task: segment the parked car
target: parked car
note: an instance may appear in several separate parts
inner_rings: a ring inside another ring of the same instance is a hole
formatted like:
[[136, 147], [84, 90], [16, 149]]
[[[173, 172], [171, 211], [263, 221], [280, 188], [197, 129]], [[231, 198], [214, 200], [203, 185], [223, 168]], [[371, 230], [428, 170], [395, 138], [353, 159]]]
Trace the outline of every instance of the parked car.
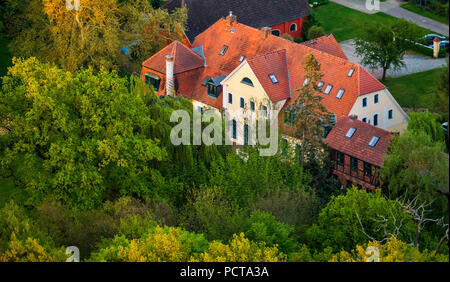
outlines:
[[437, 37], [442, 41], [446, 41], [448, 39], [444, 36], [443, 36], [435, 34], [426, 34], [428, 35], [423, 36], [421, 41], [422, 41], [424, 45], [432, 45], [433, 43], [434, 38]]

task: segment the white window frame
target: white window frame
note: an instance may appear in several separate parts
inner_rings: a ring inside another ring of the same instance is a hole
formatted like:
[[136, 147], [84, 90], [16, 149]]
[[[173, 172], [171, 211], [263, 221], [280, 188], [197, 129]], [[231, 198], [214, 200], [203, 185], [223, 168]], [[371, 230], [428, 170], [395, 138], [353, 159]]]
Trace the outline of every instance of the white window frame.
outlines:
[[[298, 31], [298, 27], [296, 23], [292, 23], [289, 28], [289, 32], [297, 32]], [[292, 26], [295, 26], [295, 30], [292, 30]]]

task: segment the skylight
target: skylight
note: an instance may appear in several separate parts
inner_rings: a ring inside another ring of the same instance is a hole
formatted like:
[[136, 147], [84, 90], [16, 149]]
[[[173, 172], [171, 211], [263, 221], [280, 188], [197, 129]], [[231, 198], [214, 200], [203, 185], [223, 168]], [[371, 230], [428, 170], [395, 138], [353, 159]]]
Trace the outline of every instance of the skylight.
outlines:
[[321, 91], [324, 85], [324, 83], [325, 82], [321, 81], [320, 82], [319, 81], [317, 85], [318, 91]]
[[351, 68], [348, 74], [348, 77], [351, 77], [352, 76], [354, 72], [354, 68]]
[[345, 137], [347, 138], [351, 138], [354, 134], [356, 130], [356, 128], [353, 128], [353, 127], [349, 129]]
[[273, 74], [269, 74], [269, 76], [273, 84], [274, 82], [274, 84], [277, 83], [278, 83], [278, 81], [275, 75]]
[[375, 147], [375, 146], [379, 140], [379, 137], [377, 136], [373, 136], [373, 137], [369, 143], [370, 148], [371, 147]]
[[341, 88], [337, 94], [336, 97], [339, 99], [341, 99], [345, 91], [346, 90]]
[[333, 86], [330, 84], [326, 87], [326, 88], [324, 92], [324, 94], [329, 94]]
[[244, 60], [245, 56], [243, 55], [242, 55], [239, 60], [239, 62], [242, 62]]
[[228, 48], [228, 46], [224, 45], [221, 50], [219, 54], [219, 55], [224, 56]]
[[305, 78], [303, 85], [304, 86], [308, 84], [308, 78]]

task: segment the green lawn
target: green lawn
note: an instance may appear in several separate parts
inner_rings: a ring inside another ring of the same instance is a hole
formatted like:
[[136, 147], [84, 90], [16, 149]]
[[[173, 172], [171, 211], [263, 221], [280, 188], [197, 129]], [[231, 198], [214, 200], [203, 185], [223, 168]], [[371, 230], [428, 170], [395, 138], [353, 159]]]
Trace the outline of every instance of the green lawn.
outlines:
[[397, 101], [402, 107], [413, 108], [430, 108], [432, 102], [434, 98], [433, 91], [433, 87], [434, 86], [441, 70], [440, 68], [427, 71], [408, 75], [396, 78], [387, 78], [387, 82], [384, 82], [388, 89]]
[[410, 3], [406, 3], [401, 5], [401, 8], [405, 9], [423, 16], [440, 22], [445, 24], [449, 25], [449, 19], [434, 14], [426, 10], [424, 10], [417, 6]]
[[7, 67], [11, 66], [11, 59], [12, 57], [10, 52], [7, 46], [9, 42], [0, 34], [0, 77], [5, 75], [7, 72]]
[[[395, 21], [396, 18], [386, 14], [379, 12], [375, 14], [366, 14], [356, 10], [337, 4], [333, 2], [329, 2], [328, 4], [314, 8], [316, 17], [323, 27], [326, 33], [332, 33], [338, 42], [355, 38], [362, 27], [372, 24], [389, 23]], [[425, 34], [434, 32], [421, 28]]]

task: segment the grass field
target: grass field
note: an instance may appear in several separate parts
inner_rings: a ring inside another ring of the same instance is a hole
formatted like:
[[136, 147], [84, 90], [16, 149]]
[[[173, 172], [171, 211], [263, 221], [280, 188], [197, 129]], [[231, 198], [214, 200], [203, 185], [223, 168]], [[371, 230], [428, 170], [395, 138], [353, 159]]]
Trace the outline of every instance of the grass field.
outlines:
[[449, 25], [449, 19], [434, 14], [428, 11], [424, 10], [417, 6], [410, 3], [406, 3], [399, 6], [402, 8], [418, 14], [431, 19], [438, 21], [447, 25]]
[[[328, 4], [314, 8], [315, 14], [318, 21], [320, 22], [326, 33], [332, 33], [338, 42], [355, 38], [362, 27], [372, 24], [389, 23], [394, 22], [396, 18], [380, 12], [375, 14], [366, 14], [356, 10], [337, 4], [333, 2], [329, 2]], [[434, 33], [429, 30], [420, 28], [423, 32], [423, 34]]]
[[7, 67], [11, 66], [11, 59], [12, 57], [10, 52], [7, 46], [9, 42], [0, 34], [0, 76], [2, 76], [6, 74], [7, 72]]
[[388, 78], [386, 82], [384, 82], [388, 89], [397, 101], [402, 107], [413, 108], [429, 108], [434, 99], [433, 88], [439, 76], [441, 69], [439, 68], [428, 71], [417, 73], [395, 78]]

